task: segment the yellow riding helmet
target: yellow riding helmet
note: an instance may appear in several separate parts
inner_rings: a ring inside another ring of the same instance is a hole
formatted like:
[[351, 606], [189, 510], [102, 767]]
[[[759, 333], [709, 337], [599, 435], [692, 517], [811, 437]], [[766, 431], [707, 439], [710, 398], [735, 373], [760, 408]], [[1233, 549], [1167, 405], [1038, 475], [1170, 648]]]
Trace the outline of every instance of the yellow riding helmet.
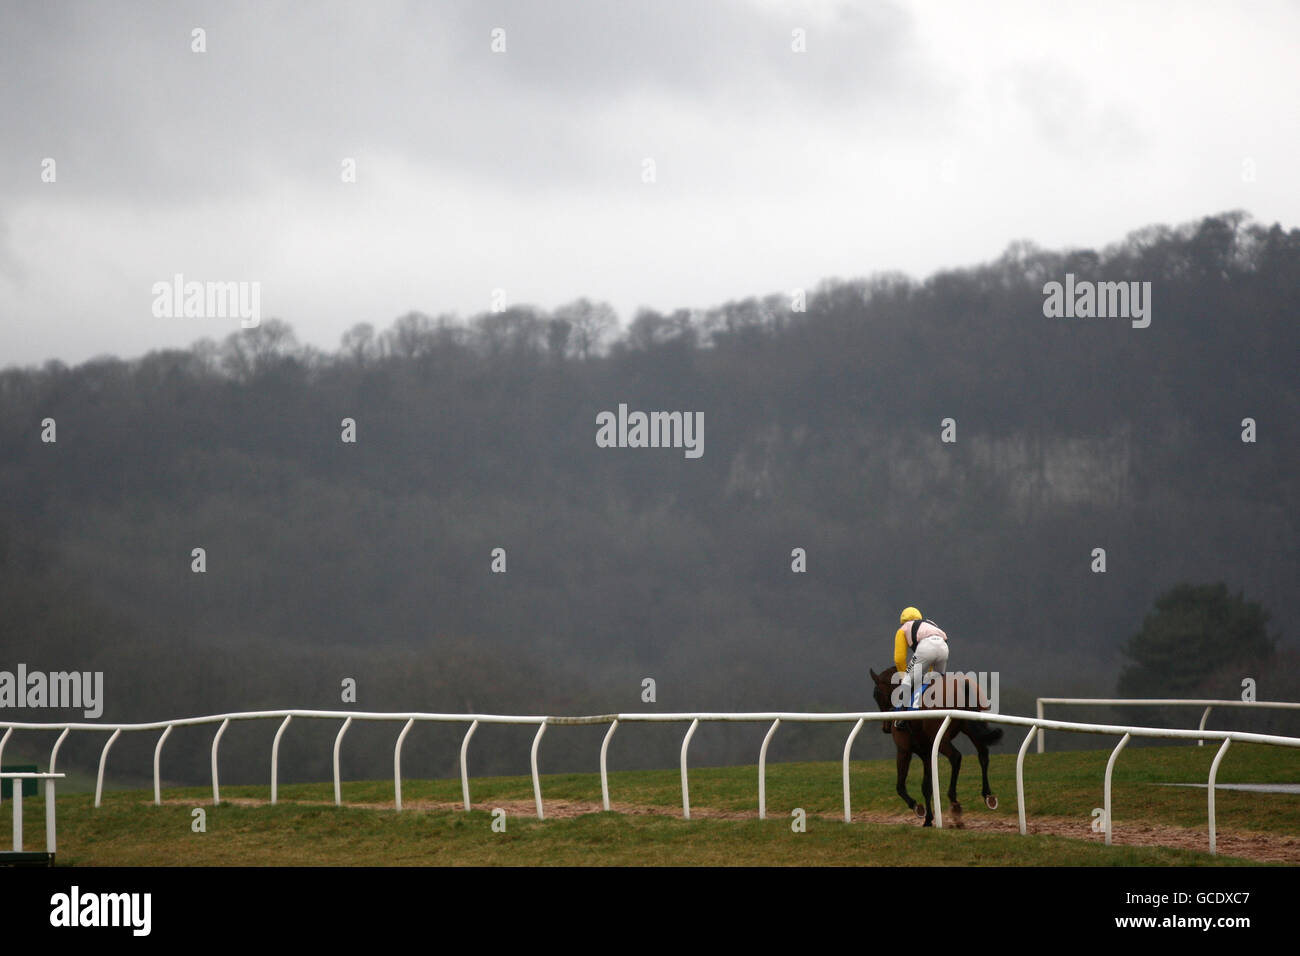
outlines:
[[907, 623], [908, 621], [921, 620], [923, 616], [920, 611], [913, 607], [907, 607], [901, 612], [900, 619], [900, 625]]

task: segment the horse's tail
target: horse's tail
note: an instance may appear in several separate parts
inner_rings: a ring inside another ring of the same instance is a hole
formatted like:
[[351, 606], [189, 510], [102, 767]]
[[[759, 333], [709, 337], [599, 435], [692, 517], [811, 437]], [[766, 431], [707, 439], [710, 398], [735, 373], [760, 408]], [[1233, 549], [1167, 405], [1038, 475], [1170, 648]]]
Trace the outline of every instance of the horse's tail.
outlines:
[[1003, 738], [1004, 732], [1000, 726], [991, 726], [985, 721], [967, 721], [966, 727], [971, 736], [979, 743], [985, 746], [990, 746], [997, 743]]

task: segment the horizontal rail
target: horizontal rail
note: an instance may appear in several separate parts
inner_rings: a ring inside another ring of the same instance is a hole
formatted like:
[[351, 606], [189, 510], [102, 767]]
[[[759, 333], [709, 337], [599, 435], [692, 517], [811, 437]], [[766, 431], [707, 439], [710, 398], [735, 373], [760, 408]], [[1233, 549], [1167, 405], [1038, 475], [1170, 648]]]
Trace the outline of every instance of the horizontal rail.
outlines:
[[1300, 702], [1282, 701], [1256, 701], [1201, 699], [1164, 699], [1152, 698], [1148, 699], [1126, 698], [1085, 698], [1041, 697], [1039, 701], [1052, 704], [1083, 704], [1149, 706], [1197, 706], [1300, 709]]
[[60, 779], [65, 777], [66, 775], [62, 773], [35, 772], [26, 771], [13, 772], [0, 772], [0, 778], [7, 779]]
[[1205, 724], [1213, 708], [1229, 707], [1288, 710], [1300, 710], [1300, 702], [1284, 701], [1245, 701], [1238, 699], [1222, 700], [1208, 699], [1109, 698], [1040, 697], [1036, 699], [1036, 714], [1042, 726], [1037, 733], [1037, 752], [1045, 753], [1045, 742], [1044, 729], [1050, 729], [1050, 723], [1045, 720], [1045, 705], [1146, 706], [1181, 706], [1200, 707], [1204, 709], [1195, 738], [1201, 746], [1205, 739], [1227, 739], [1204, 733]]
[[[523, 716], [402, 712], [376, 713], [295, 709], [224, 714], [141, 723], [38, 723], [0, 720], [0, 728], [27, 730], [147, 731], [164, 729], [169, 726], [191, 726], [223, 723], [229, 721], [280, 718], [332, 719], [404, 722], [408, 720], [466, 724], [585, 725], [619, 723], [702, 722], [761, 722], [838, 723], [892, 720], [896, 715], [891, 712], [714, 712], [605, 714], [579, 717]], [[1300, 738], [1240, 731], [1193, 730], [1065, 721], [953, 709], [926, 709], [926, 718], [978, 719], [985, 722], [1084, 733], [1171, 739], [1231, 739], [1237, 742], [1251, 742], [1300, 747]]]

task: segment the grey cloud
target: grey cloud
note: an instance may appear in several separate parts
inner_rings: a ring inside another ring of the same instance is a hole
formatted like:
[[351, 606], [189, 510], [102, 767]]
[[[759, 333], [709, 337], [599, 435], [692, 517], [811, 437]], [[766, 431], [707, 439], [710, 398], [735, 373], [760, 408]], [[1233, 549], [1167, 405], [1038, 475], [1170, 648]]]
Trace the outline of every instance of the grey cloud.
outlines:
[[1043, 141], [1058, 150], [1078, 156], [1106, 157], [1142, 149], [1144, 138], [1129, 109], [1116, 103], [1097, 104], [1090, 94], [1089, 86], [1080, 78], [1049, 62], [1021, 63], [1004, 75], [1016, 103], [1029, 117], [1035, 131]]
[[[909, 20], [893, 6], [847, 7], [831, 18], [781, 14], [735, 0], [717, 3], [577, 2], [548, 4], [529, 2], [400, 5], [327, 3], [287, 6], [255, 4], [82, 4], [21, 6], [6, 17], [0, 77], [7, 91], [0, 159], [10, 172], [0, 189], [9, 199], [34, 196], [39, 157], [57, 158], [63, 195], [170, 201], [248, 193], [249, 185], [282, 177], [336, 180], [340, 158], [380, 151], [401, 155], [417, 165], [534, 189], [552, 182], [598, 186], [616, 180], [629, 149], [606, 124], [614, 117], [626, 129], [636, 96], [648, 94], [686, 112], [736, 122], [785, 113], [840, 113], [845, 122], [902, 122], [940, 101], [915, 50]], [[809, 30], [809, 53], [798, 57], [790, 53], [790, 30], [797, 25]], [[190, 53], [190, 30], [199, 25], [207, 31], [208, 53]], [[508, 53], [489, 53], [490, 30], [507, 29]]]

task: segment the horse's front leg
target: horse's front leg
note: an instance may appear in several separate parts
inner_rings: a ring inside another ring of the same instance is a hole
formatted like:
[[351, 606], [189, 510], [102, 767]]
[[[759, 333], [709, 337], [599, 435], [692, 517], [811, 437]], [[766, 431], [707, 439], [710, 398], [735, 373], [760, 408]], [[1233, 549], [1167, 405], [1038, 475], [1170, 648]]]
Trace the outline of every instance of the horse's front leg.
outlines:
[[987, 746], [976, 740], [977, 753], [982, 773], [982, 795], [987, 808], [995, 810], [999, 806], [996, 796], [992, 793], [988, 778], [989, 752]]
[[919, 754], [922, 758], [923, 770], [923, 794], [925, 813], [923, 827], [933, 827], [933, 819], [932, 794], [933, 790], [931, 772], [931, 763], [923, 754]]
[[952, 743], [951, 738], [947, 738], [940, 743], [940, 753], [947, 757], [951, 765], [950, 781], [948, 789], [948, 797], [954, 817], [959, 818], [962, 812], [962, 808], [957, 797], [957, 783], [960, 771], [962, 756]]
[[899, 749], [897, 753], [897, 779], [896, 790], [907, 806], [920, 817], [925, 812], [919, 808], [917, 802], [910, 797], [906, 782], [911, 759], [911, 754], [910, 750]]

